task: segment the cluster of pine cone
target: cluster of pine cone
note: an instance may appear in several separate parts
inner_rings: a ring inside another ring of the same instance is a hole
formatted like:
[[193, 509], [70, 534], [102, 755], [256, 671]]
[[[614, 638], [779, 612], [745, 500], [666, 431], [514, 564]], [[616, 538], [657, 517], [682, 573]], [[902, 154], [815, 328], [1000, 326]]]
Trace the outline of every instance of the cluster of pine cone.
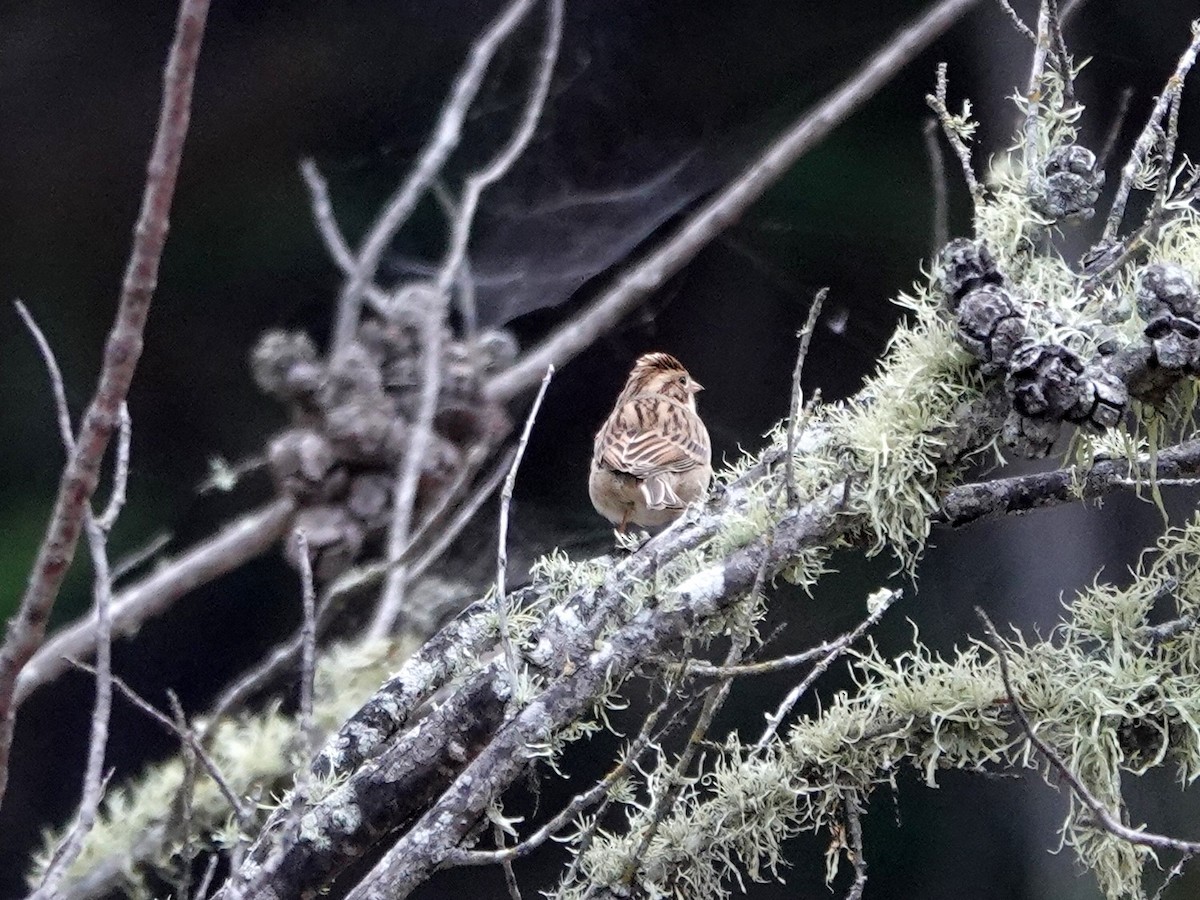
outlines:
[[[1109, 324], [1129, 319], [1135, 306], [1144, 324], [1141, 341], [1100, 340], [1094, 359], [1085, 360], [1069, 347], [1033, 338], [1026, 314], [1026, 299], [1017, 295], [984, 244], [956, 238], [942, 250], [938, 272], [940, 286], [955, 321], [957, 341], [979, 361], [984, 375], [1002, 377], [1012, 406], [1002, 433], [1007, 445], [1031, 458], [1048, 454], [1065, 422], [1101, 433], [1119, 423], [1132, 397], [1153, 404], [1161, 403], [1169, 389], [1182, 377], [1200, 374], [1200, 293], [1191, 272], [1171, 262], [1143, 266], [1136, 275], [1135, 304], [1124, 299], [1108, 317]], [[1032, 208], [1050, 224], [1090, 220], [1105, 177], [1090, 149], [1072, 144], [1053, 149], [1033, 185]], [[1096, 247], [1085, 260], [1084, 276], [1117, 263], [1120, 245]]]
[[1003, 376], [1012, 407], [1002, 433], [1007, 445], [1032, 458], [1048, 454], [1065, 422], [1101, 432], [1119, 423], [1131, 397], [1151, 403], [1160, 403], [1168, 389], [1182, 377], [1200, 374], [1200, 296], [1192, 273], [1170, 262], [1142, 266], [1136, 278], [1136, 308], [1144, 324], [1142, 341], [1123, 346], [1102, 343], [1094, 359], [1085, 360], [1064, 345], [1030, 339], [1023, 301], [1012, 291], [985, 245], [957, 238], [941, 252], [940, 284], [956, 324], [956, 339], [979, 360], [985, 375]]
[[[262, 391], [287, 405], [293, 425], [272, 440], [268, 453], [269, 468], [279, 493], [294, 499], [299, 507], [295, 528], [304, 530], [317, 579], [325, 581], [348, 568], [383, 539], [391, 520], [394, 488], [416, 422], [422, 388], [420, 374], [423, 350], [419, 320], [399, 313], [390, 322], [372, 318], [361, 323], [356, 341], [329, 360], [321, 358], [306, 333], [275, 331], [264, 333], [250, 356], [254, 379]], [[503, 330], [485, 330], [472, 339], [454, 339], [446, 329], [442, 338], [441, 379], [431, 441], [423, 458], [412, 522], [419, 523], [463, 470], [470, 449], [500, 442], [512, 426], [503, 408], [485, 395], [485, 379], [513, 362], [518, 349], [514, 338]], [[294, 538], [286, 548], [290, 562], [298, 563]]]

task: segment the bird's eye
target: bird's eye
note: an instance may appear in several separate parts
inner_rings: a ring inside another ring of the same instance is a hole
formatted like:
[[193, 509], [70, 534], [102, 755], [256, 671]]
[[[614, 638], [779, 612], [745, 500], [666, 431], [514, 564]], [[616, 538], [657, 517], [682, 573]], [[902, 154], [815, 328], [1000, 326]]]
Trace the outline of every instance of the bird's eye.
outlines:
[[677, 378], [679, 384], [686, 385], [687, 381], [687, 375], [682, 375]]

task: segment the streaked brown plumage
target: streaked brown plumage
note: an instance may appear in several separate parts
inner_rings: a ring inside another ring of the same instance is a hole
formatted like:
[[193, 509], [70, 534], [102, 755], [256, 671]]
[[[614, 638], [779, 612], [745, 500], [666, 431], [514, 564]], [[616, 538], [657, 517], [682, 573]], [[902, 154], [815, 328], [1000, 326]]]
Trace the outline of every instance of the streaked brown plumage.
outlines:
[[678, 517], [687, 505], [705, 496], [712, 476], [710, 437], [696, 410], [695, 394], [703, 388], [672, 355], [656, 352], [643, 355], [637, 361], [611, 414], [596, 435], [588, 489], [595, 509], [623, 530], [631, 523], [643, 527], [663, 526]]

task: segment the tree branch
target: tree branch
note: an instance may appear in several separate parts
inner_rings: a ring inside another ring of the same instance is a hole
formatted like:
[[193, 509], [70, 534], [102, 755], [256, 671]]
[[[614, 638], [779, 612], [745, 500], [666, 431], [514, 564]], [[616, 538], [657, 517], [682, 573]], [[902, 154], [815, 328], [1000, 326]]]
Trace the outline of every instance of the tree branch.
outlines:
[[512, 367], [492, 378], [486, 391], [496, 400], [507, 401], [536, 385], [549, 364], [560, 367], [612, 327], [695, 256], [707, 244], [734, 222], [802, 156], [838, 126], [979, 0], [944, 0], [922, 17], [890, 38], [861, 68], [782, 134], [746, 169], [700, 209], [655, 251], [621, 275], [613, 286], [533, 348]]
[[210, 0], [181, 0], [172, 44], [164, 75], [162, 104], [132, 248], [121, 291], [115, 320], [107, 339], [98, 387], [85, 413], [72, 455], [62, 474], [55, 506], [16, 616], [10, 622], [0, 657], [0, 803], [5, 792], [16, 711], [15, 693], [19, 673], [43, 641], [47, 621], [76, 548], [88, 503], [97, 487], [100, 467], [130, 386], [143, 345], [143, 333], [157, 279], [159, 263], [167, 234], [170, 210], [190, 116], [194, 78]]

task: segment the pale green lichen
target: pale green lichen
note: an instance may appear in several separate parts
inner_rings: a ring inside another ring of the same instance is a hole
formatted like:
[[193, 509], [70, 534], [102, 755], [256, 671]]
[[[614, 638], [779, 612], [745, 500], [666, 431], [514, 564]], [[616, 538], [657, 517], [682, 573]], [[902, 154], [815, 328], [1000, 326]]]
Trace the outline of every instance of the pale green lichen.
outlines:
[[[124, 890], [131, 897], [150, 897], [145, 881], [146, 869], [169, 878], [178, 864], [179, 840], [143, 861], [130, 858], [133, 845], [171, 820], [184, 777], [183, 762], [175, 758], [149, 767], [139, 778], [109, 790], [97, 821], [67, 876], [69, 882], [114, 859], [123, 860]], [[262, 815], [268, 806], [260, 800], [290, 788], [301, 745], [294, 720], [273, 703], [262, 711], [219, 722], [211, 741], [211, 755], [231, 787], [242, 797], [260, 798], [256, 813]], [[410, 643], [401, 646], [389, 641], [372, 641], [334, 646], [320, 658], [315, 674], [314, 726], [324, 734], [336, 729], [374, 691], [396, 665], [415, 648]], [[197, 773], [192, 803], [192, 831], [195, 846], [231, 846], [239, 836], [228, 804], [216, 783], [201, 768]], [[44, 851], [35, 860], [29, 881], [37, 883], [59, 835], [47, 832]]]
[[[974, 643], [946, 659], [928, 650], [914, 633], [912, 649], [889, 660], [873, 648], [859, 654], [853, 668], [856, 688], [836, 694], [821, 714], [802, 718], [785, 736], [759, 751], [730, 738], [701, 777], [689, 784], [642, 858], [637, 884], [651, 897], [725, 898], [743, 876], [758, 881], [786, 865], [782, 844], [792, 834], [828, 830], [842, 821], [844, 800], [892, 783], [901, 767], [915, 768], [932, 785], [942, 770], [1047, 769], [1014, 724], [992, 649]], [[1200, 774], [1200, 631], [1186, 627], [1166, 640], [1153, 639], [1148, 629], [1152, 613], [1161, 616], [1165, 597], [1173, 601], [1168, 617], [1195, 615], [1200, 606], [1200, 516], [1183, 529], [1169, 532], [1140, 564], [1128, 586], [1099, 584], [1081, 593], [1068, 607], [1071, 615], [1050, 640], [1029, 643], [1018, 633], [1005, 644], [1017, 697], [1039, 732], [1103, 804], [1118, 812], [1122, 807], [1122, 778], [1165, 763], [1174, 763], [1185, 785]], [[1108, 898], [1140, 897], [1147, 852], [1098, 829], [1073, 797], [1063, 828], [1063, 840], [1095, 875]], [[664, 765], [643, 774], [638, 805], [627, 808], [628, 826], [619, 833], [600, 829], [580, 864], [581, 879], [561, 886], [556, 897], [579, 898], [589, 882], [615, 883], [638, 846], [648, 810], [663, 789]]]

